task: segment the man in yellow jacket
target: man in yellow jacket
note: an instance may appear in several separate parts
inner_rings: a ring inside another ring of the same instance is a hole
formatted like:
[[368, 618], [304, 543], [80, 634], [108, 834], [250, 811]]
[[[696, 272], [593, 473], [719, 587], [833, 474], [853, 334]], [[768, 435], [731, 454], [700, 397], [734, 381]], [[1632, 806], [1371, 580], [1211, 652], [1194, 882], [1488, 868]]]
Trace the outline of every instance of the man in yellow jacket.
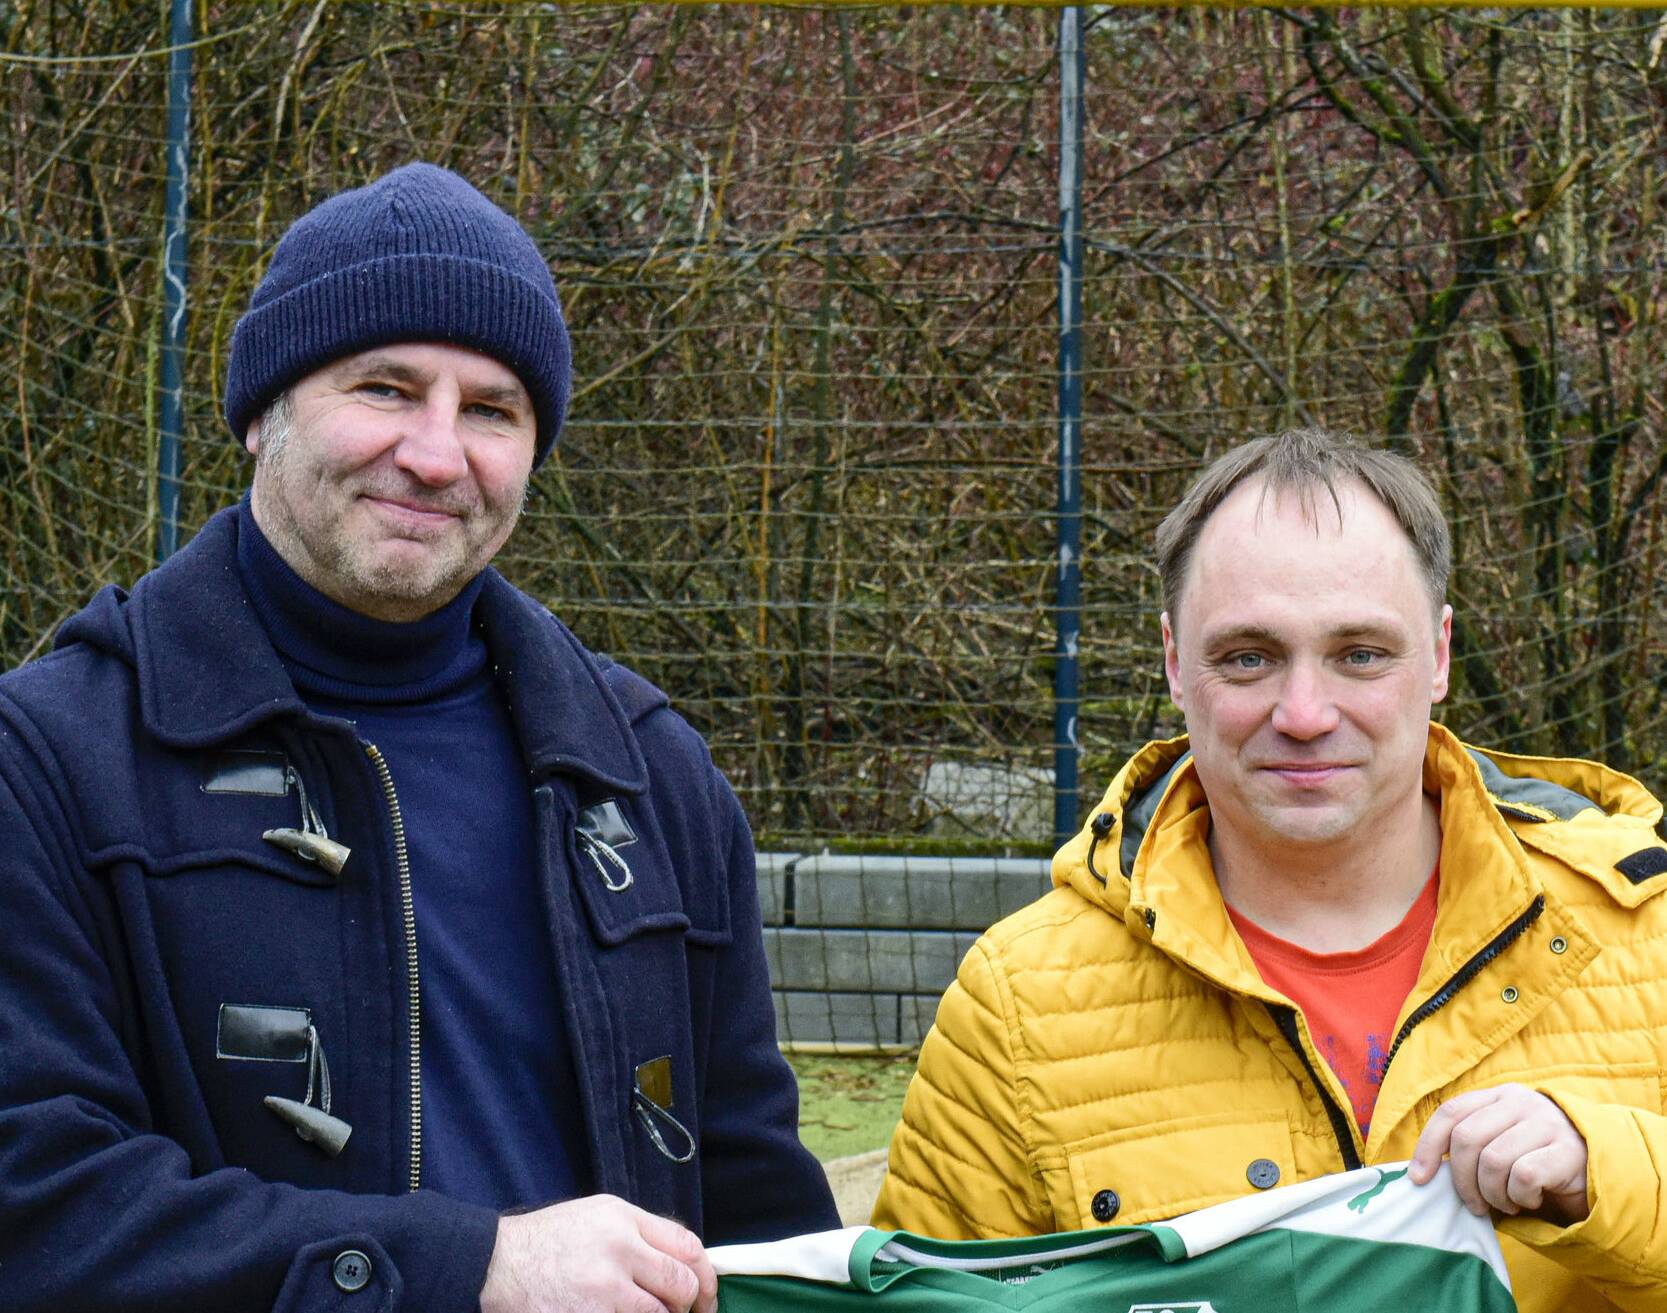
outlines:
[[1189, 735], [1143, 748], [1119, 773], [1083, 831], [1054, 858], [1052, 893], [989, 931], [966, 958], [927, 1039], [892, 1150], [875, 1224], [947, 1238], [1008, 1236], [1152, 1221], [1329, 1172], [1411, 1158], [1413, 1181], [1428, 1182], [1445, 1156], [1464, 1203], [1495, 1217], [1519, 1302], [1528, 1311], [1667, 1310], [1667, 1118], [1667, 853], [1656, 830], [1663, 808], [1637, 781], [1592, 762], [1525, 758], [1468, 748], [1428, 717], [1447, 689], [1452, 611], [1444, 601], [1451, 546], [1437, 498], [1409, 461], [1305, 429], [1244, 444], [1210, 466], [1157, 532], [1166, 676]]

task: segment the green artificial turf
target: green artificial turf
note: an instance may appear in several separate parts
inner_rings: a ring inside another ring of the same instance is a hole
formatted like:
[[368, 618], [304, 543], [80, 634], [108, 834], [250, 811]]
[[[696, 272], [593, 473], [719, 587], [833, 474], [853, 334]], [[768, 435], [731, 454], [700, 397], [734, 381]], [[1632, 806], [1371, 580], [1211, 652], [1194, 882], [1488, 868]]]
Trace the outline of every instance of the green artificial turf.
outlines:
[[786, 1056], [798, 1079], [800, 1094], [800, 1131], [805, 1145], [823, 1162], [886, 1147], [900, 1116], [905, 1089], [915, 1067], [917, 1055], [817, 1055], [790, 1053]]

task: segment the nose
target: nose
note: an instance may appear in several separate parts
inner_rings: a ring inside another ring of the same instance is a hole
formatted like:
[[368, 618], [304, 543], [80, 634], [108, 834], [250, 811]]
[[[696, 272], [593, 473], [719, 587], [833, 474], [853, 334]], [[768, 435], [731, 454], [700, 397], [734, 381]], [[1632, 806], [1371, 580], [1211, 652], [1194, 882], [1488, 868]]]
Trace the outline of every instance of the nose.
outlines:
[[456, 406], [445, 404], [442, 398], [435, 398], [411, 414], [394, 452], [394, 464], [424, 485], [437, 488], [449, 486], [464, 477], [467, 471], [467, 459]]
[[1297, 660], [1291, 665], [1280, 687], [1271, 720], [1273, 728], [1281, 734], [1300, 741], [1309, 741], [1332, 731], [1339, 725], [1339, 714], [1335, 699], [1331, 694], [1325, 673], [1314, 664]]

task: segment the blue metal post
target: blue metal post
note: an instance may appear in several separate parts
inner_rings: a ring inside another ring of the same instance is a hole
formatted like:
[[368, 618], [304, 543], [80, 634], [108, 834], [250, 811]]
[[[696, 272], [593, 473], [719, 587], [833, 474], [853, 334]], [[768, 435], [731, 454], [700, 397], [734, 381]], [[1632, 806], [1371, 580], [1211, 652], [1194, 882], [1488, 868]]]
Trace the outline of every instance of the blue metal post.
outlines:
[[192, 0], [173, 0], [168, 89], [168, 132], [163, 265], [164, 313], [160, 371], [161, 384], [158, 461], [159, 561], [167, 559], [178, 547], [182, 433], [184, 426], [184, 358], [187, 308], [187, 213], [193, 25]]
[[1063, 844], [1077, 830], [1079, 667], [1081, 592], [1080, 551], [1081, 532], [1082, 306], [1084, 243], [1082, 212], [1083, 85], [1085, 78], [1082, 8], [1061, 9], [1058, 45], [1060, 74], [1059, 157], [1060, 232], [1059, 269], [1058, 491], [1054, 751], [1054, 844]]

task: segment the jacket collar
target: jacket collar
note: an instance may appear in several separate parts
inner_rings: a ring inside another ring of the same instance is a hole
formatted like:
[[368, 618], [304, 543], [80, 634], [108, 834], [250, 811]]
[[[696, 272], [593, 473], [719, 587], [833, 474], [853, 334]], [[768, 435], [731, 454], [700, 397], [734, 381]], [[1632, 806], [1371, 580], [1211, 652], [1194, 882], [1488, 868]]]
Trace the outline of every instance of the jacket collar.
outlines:
[[[1116, 818], [1107, 835], [1095, 843], [1091, 824], [1055, 856], [1054, 884], [1068, 886], [1128, 924], [1131, 930], [1221, 985], [1237, 991], [1272, 998], [1226, 914], [1208, 853], [1209, 817], [1208, 803], [1183, 737], [1147, 745], [1117, 775], [1099, 809]], [[1541, 885], [1485, 781], [1477, 757], [1440, 725], [1431, 724], [1424, 768], [1425, 787], [1442, 802], [1443, 869], [1463, 875], [1443, 882], [1436, 934], [1444, 956], [1462, 963], [1542, 895]], [[1570, 793], [1560, 803], [1572, 812], [1595, 805]], [[1094, 874], [1086, 858], [1092, 844]]]
[[[1662, 808], [1637, 782], [1590, 762], [1509, 757], [1466, 747], [1442, 727], [1431, 724], [1424, 763], [1424, 788], [1441, 800], [1443, 874], [1435, 926], [1395, 1035], [1407, 1052], [1388, 1072], [1373, 1115], [1367, 1159], [1405, 1156], [1422, 1123], [1412, 1114], [1540, 1016], [1604, 949], [1578, 911], [1560, 869], [1601, 885], [1624, 907], [1660, 893], [1667, 876], [1635, 886], [1614, 861], [1651, 844]], [[1231, 994], [1287, 1009], [1293, 1005], [1265, 983], [1227, 915], [1209, 862], [1207, 803], [1182, 739], [1148, 746], [1120, 774], [1098, 810], [1117, 821], [1095, 848], [1096, 879], [1086, 863], [1093, 822], [1055, 858], [1054, 880], [1104, 909], [1181, 966]], [[1327, 1064], [1309, 1047], [1310, 1066], [1341, 1107], [1347, 1099]], [[1117, 862], [1129, 825], [1132, 866]], [[1415, 1023], [1439, 1010], [1439, 1024]]]
[[489, 568], [477, 610], [494, 671], [503, 689], [530, 769], [536, 778], [555, 771], [583, 773], [604, 786], [638, 794], [648, 789], [648, 769], [626, 714], [608, 684], [597, 661], [551, 613]]
[[[183, 550], [141, 579], [125, 602], [115, 590], [107, 590], [66, 626], [59, 643], [86, 641], [124, 654], [137, 671], [141, 720], [147, 732], [169, 747], [195, 749], [227, 742], [272, 719], [310, 715], [293, 687], [242, 586], [236, 562], [236, 518], [230, 508], [213, 516]], [[603, 786], [636, 793], [647, 789], [647, 768], [627, 718], [594, 659], [552, 615], [489, 568], [476, 609], [529, 769], [535, 778], [554, 772], [578, 772]]]

